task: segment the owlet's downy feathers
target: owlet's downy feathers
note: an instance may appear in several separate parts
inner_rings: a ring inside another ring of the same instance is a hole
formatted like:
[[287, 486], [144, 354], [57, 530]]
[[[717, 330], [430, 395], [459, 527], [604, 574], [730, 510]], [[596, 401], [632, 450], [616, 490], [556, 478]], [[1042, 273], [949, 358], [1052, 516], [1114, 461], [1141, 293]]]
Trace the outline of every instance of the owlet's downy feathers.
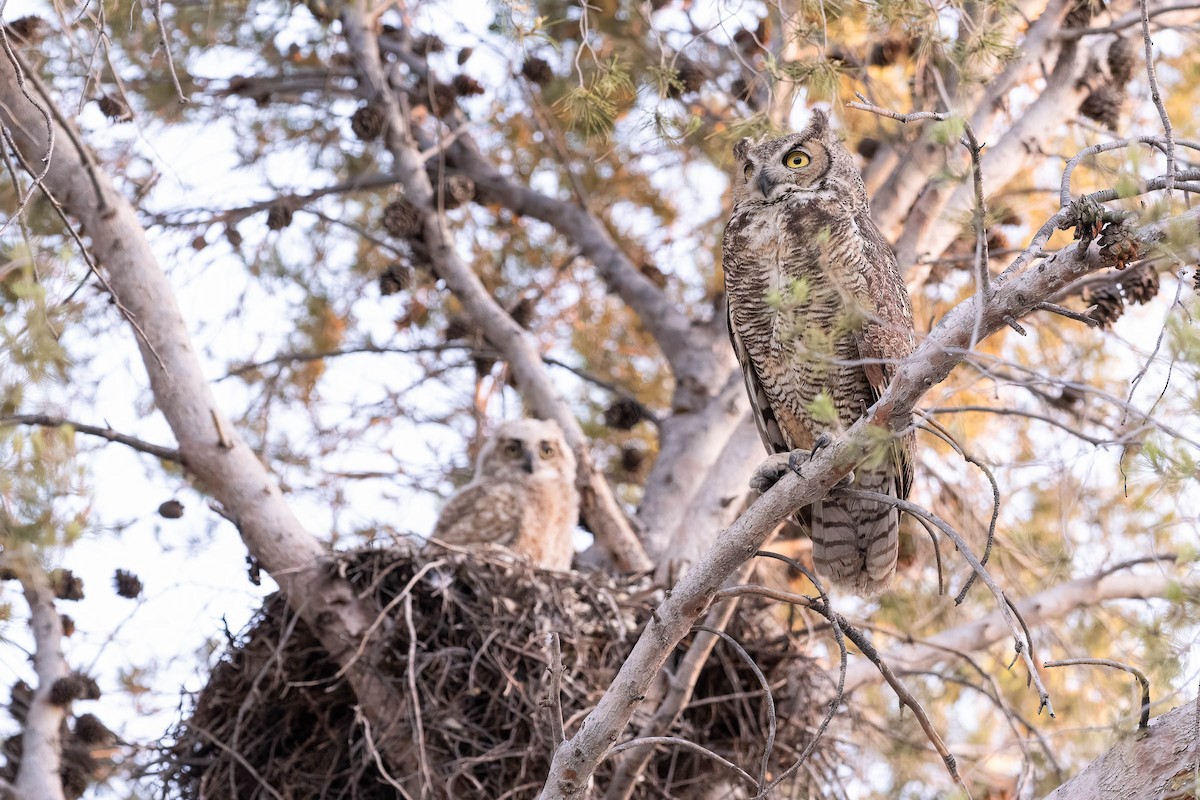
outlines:
[[[732, 214], [724, 234], [724, 269], [730, 331], [761, 437], [772, 455], [811, 449], [821, 434], [835, 434], [854, 423], [881, 396], [898, 362], [915, 349], [911, 306], [894, 254], [871, 219], [864, 185], [854, 159], [832, 132], [825, 113], [816, 110], [804, 131], [757, 142], [745, 139], [736, 143]], [[868, 500], [828, 497], [812, 505], [813, 560], [818, 573], [838, 585], [868, 597], [882, 591], [894, 575], [898, 550], [899, 512], [894, 506]], [[849, 487], [906, 498], [912, 482], [913, 433], [880, 444], [879, 451], [857, 467]], [[755, 478], [759, 486], [779, 476], [783, 455], [770, 458]]]
[[578, 518], [579, 500], [575, 486], [576, 460], [559, 426], [551, 421], [524, 419], [502, 423], [480, 450], [473, 479], [452, 496], [441, 512], [431, 536], [445, 543], [459, 545], [495, 543], [527, 557], [537, 566], [551, 570], [570, 569], [573, 551], [571, 537]]

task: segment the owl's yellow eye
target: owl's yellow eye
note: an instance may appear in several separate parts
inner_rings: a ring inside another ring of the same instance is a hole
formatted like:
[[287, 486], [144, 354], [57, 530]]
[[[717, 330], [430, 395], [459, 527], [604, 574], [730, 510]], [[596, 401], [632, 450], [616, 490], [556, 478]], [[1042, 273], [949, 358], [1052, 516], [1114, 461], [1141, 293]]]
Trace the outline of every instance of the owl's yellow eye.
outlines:
[[549, 458], [555, 455], [555, 448], [553, 444], [549, 442], [542, 442], [540, 448], [541, 456], [544, 458]]
[[505, 455], [511, 458], [516, 458], [521, 456], [522, 450], [520, 443], [515, 440], [509, 440], [504, 446], [503, 451]]
[[754, 165], [751, 163], [747, 163], [744, 168], [744, 176], [746, 180], [749, 180], [753, 174], [754, 170]]
[[811, 160], [809, 154], [802, 150], [797, 149], [789, 152], [784, 156], [783, 164], [790, 169], [799, 169], [808, 165]]

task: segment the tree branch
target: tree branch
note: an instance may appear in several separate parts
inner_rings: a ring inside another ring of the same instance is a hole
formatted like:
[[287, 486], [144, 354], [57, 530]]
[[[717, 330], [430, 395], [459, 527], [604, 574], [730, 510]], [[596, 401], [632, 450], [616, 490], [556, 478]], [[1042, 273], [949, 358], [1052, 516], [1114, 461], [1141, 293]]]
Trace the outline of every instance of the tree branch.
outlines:
[[594, 466], [582, 428], [553, 384], [530, 335], [515, 322], [494, 299], [472, 269], [459, 256], [439, 208], [441, 204], [426, 172], [407, 118], [385, 75], [378, 42], [362, 2], [346, 6], [341, 15], [342, 31], [366, 95], [381, 109], [386, 121], [385, 143], [393, 158], [395, 171], [407, 198], [422, 214], [423, 240], [436, 273], [463, 304], [464, 311], [508, 362], [524, 399], [536, 414], [559, 423], [577, 456], [582, 516], [599, 542], [611, 553], [619, 568], [626, 570], [647, 570], [652, 566], [603, 475]]
[[1197, 777], [1197, 749], [1200, 745], [1197, 704], [1189, 703], [1177, 707], [1151, 721], [1148, 730], [1128, 735], [1088, 766], [1078, 775], [1055, 789], [1045, 800], [1126, 800], [1130, 798], [1154, 798], [1158, 800], [1188, 800], [1200, 793], [1200, 781]]
[[135, 450], [152, 455], [162, 460], [182, 464], [182, 458], [178, 450], [154, 444], [120, 433], [109, 428], [103, 428], [73, 421], [57, 416], [42, 414], [27, 414], [4, 417], [0, 417], [0, 428], [21, 425], [52, 427], [60, 427], [69, 426], [78, 432], [106, 439], [111, 442], [123, 444]]
[[[173, 291], [157, 262], [133, 207], [113, 186], [107, 175], [94, 173], [100, 192], [92, 185], [86, 163], [74, 148], [59, 148], [48, 163], [43, 183], [91, 236], [91, 252], [106, 271], [115, 300], [129, 312], [139, 332], [137, 340], [156, 404], [175, 434], [183, 464], [235, 522], [252, 556], [276, 579], [289, 603], [306, 621], [336, 663], [348, 658], [375, 616], [345, 580], [327, 568], [326, 550], [306, 531], [284, 501], [279, 486], [231, 424], [222, 415], [206, 381]], [[389, 755], [402, 764], [404, 748], [411, 749], [411, 739], [402, 733], [405, 727], [404, 702], [366, 659], [346, 675], [377, 736], [393, 741]], [[40, 113], [20, 90], [13, 62], [0, 57], [0, 122], [11, 131], [13, 142], [28, 164], [41, 163], [46, 148], [36, 132], [45, 128]]]
[[[881, 428], [897, 436], [911, 426], [913, 409], [922, 395], [942, 380], [966, 357], [979, 314], [974, 297], [953, 308], [911, 356], [898, 364], [893, 380], [878, 402], [859, 420], [805, 466], [804, 477], [788, 473], [724, 532], [701, 560], [675, 586], [657, 610], [609, 688], [572, 738], [558, 748], [540, 798], [546, 800], [581, 798], [596, 767], [626, 725], [669, 653], [706, 609], [723, 583], [746, 558], [757, 551], [782, 517], [822, 497], [873, 450]], [[1002, 275], [993, 280], [991, 297], [982, 313], [980, 329], [985, 337], [1005, 325], [1006, 318], [1018, 319], [1030, 312], [1047, 296], [1091, 271], [1108, 266], [1109, 259], [1073, 244], [1024, 273]], [[1161, 222], [1138, 231], [1141, 241], [1148, 246], [1166, 236]], [[1171, 221], [1197, 230], [1200, 210], [1192, 210]]]
[[55, 606], [53, 590], [45, 573], [27, 549], [17, 554], [7, 551], [1, 563], [16, 573], [30, 610], [30, 625], [35, 645], [33, 660], [37, 677], [37, 684], [23, 724], [20, 762], [13, 788], [18, 800], [63, 800], [64, 794], [60, 772], [62, 751], [60, 734], [66, 717], [66, 706], [53, 703], [50, 698], [52, 688], [59, 679], [68, 675], [68, 669], [62, 651], [63, 630], [61, 618]]

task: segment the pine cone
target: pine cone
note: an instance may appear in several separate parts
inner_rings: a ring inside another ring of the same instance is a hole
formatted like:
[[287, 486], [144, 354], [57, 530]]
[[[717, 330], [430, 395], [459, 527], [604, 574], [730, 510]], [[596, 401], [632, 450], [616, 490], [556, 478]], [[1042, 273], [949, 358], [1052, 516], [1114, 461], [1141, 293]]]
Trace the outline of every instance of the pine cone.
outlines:
[[72, 617], [66, 614], [60, 614], [60, 621], [64, 636], [68, 638], [73, 635], [76, 629], [75, 623]]
[[870, 161], [878, 151], [881, 144], [880, 140], [870, 137], [864, 137], [858, 141], [856, 148], [857, 151], [865, 160]]
[[1160, 278], [1158, 272], [1149, 264], [1142, 265], [1126, 273], [1121, 281], [1125, 296], [1131, 302], [1137, 304], [1144, 304], [1150, 302], [1157, 294], [1160, 288]]
[[521, 327], [525, 329], [529, 328], [533, 320], [535, 309], [535, 303], [534, 298], [526, 296], [520, 298], [513, 306], [509, 313], [513, 320]]
[[1115, 131], [1119, 128], [1121, 111], [1125, 98], [1125, 92], [1123, 88], [1107, 84], [1103, 84], [1092, 91], [1084, 100], [1079, 107], [1079, 111], [1082, 115], [1099, 123], [1110, 130]]
[[97, 100], [97, 104], [101, 112], [109, 119], [116, 122], [127, 122], [132, 120], [132, 114], [125, 102], [118, 97], [104, 94]]
[[162, 502], [157, 510], [158, 514], [164, 518], [169, 519], [177, 519], [182, 517], [184, 512], [184, 505], [178, 500], [173, 499]]
[[446, 209], [456, 208], [474, 199], [475, 195], [475, 185], [472, 179], [464, 175], [450, 175], [446, 180], [443, 201]]
[[1087, 27], [1092, 18], [1095, 9], [1093, 7], [1093, 0], [1076, 0], [1066, 15], [1062, 24], [1064, 28], [1082, 28]]
[[397, 238], [412, 238], [418, 236], [422, 231], [423, 221], [422, 216], [418, 208], [406, 199], [402, 198], [389, 203], [384, 209], [381, 220], [382, 227], [391, 235]]
[[77, 738], [85, 744], [91, 745], [115, 743], [116, 735], [93, 714], [87, 713], [76, 717], [74, 731]]
[[646, 461], [646, 450], [641, 444], [631, 442], [624, 445], [621, 450], [621, 465], [623, 470], [628, 473], [633, 474], [640, 472]]
[[1067, 220], [1061, 225], [1061, 229], [1075, 227], [1074, 238], [1087, 245], [1100, 234], [1104, 226], [1104, 215], [1105, 209], [1089, 197], [1081, 197], [1074, 200], [1069, 210]]
[[143, 585], [139, 578], [133, 572], [121, 569], [117, 569], [114, 576], [114, 582], [117, 594], [123, 598], [133, 599], [139, 596], [143, 590]]
[[607, 427], [619, 430], [630, 430], [644, 418], [641, 404], [631, 399], [622, 398], [615, 401], [604, 411], [604, 420]]
[[1110, 73], [1115, 84], [1123, 87], [1132, 79], [1136, 64], [1133, 47], [1129, 39], [1119, 38], [1111, 43], [1107, 56], [1107, 61]]
[[82, 579], [76, 577], [70, 569], [57, 569], [50, 574], [50, 581], [56, 597], [65, 600], [77, 601], [83, 599], [84, 595]]
[[543, 59], [536, 57], [530, 57], [525, 60], [521, 69], [521, 74], [528, 80], [540, 86], [544, 86], [552, 80], [554, 76], [552, 69], [548, 62]]
[[18, 40], [17, 44], [27, 45], [40, 43], [51, 31], [49, 23], [44, 19], [35, 15], [31, 15], [18, 18], [5, 26], [6, 34]]
[[67, 706], [75, 700], [83, 697], [85, 690], [82, 677], [77, 673], [73, 673], [58, 679], [52, 684], [49, 694], [48, 699], [51, 704], [57, 706]]
[[463, 339], [470, 335], [473, 329], [469, 321], [461, 315], [457, 314], [451, 314], [448, 319], [445, 330], [443, 335], [446, 342], [450, 342]]
[[456, 60], [458, 65], [460, 66], [464, 65], [471, 56], [473, 52], [473, 47], [464, 47], [458, 52]]
[[694, 63], [688, 59], [681, 57], [676, 60], [674, 80], [669, 83], [667, 90], [667, 96], [676, 99], [688, 94], [696, 93], [703, 85], [705, 77], [703, 71]]
[[351, 117], [351, 130], [358, 138], [364, 141], [371, 141], [380, 136], [384, 128], [384, 116], [378, 109], [370, 105], [364, 105], [359, 107]]
[[412, 269], [401, 262], [392, 262], [385, 270], [380, 277], [379, 282], [380, 291], [383, 296], [390, 296], [408, 288], [412, 282]]
[[438, 117], [448, 116], [456, 107], [457, 93], [452, 86], [441, 83], [435, 83], [430, 90], [428, 98], [431, 111]]
[[441, 52], [445, 50], [445, 44], [440, 38], [434, 35], [427, 35], [416, 38], [413, 43], [412, 48], [414, 53], [420, 56], [426, 56], [430, 54]]
[[1088, 314], [1099, 323], [1102, 328], [1108, 329], [1124, 312], [1124, 302], [1118, 287], [1111, 285], [1102, 285], [1095, 288], [1090, 288], [1084, 292], [1084, 301], [1095, 306]]
[[278, 199], [268, 206], [266, 224], [268, 229], [274, 231], [280, 230], [289, 226], [293, 220], [294, 211], [291, 200], [286, 199]]
[[484, 93], [485, 89], [478, 81], [471, 77], [464, 74], [459, 74], [453, 78], [451, 86], [456, 95], [460, 97], [480, 95]]
[[1123, 269], [1129, 264], [1137, 259], [1139, 255], [1139, 244], [1129, 227], [1125, 223], [1123, 219], [1110, 222], [1104, 227], [1103, 232], [1098, 241], [1101, 250], [1113, 263], [1117, 269]]

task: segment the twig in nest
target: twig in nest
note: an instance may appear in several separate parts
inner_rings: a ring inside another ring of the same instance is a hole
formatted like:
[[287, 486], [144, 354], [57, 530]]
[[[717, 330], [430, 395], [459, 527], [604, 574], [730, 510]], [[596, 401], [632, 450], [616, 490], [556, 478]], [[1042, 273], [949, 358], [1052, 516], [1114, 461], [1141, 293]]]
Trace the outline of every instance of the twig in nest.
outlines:
[[362, 713], [360, 706], [354, 706], [356, 721], [362, 724], [367, 747], [373, 759], [380, 776], [406, 800], [412, 800], [412, 796], [394, 779], [386, 769], [379, 751], [374, 742], [367, 716]]
[[[1041, 679], [1032, 656], [1033, 644], [1023, 620], [1005, 596], [1003, 591], [968, 547], [964, 539], [947, 523], [939, 517], [916, 504], [881, 493], [861, 490], [841, 489], [831, 493], [835, 496], [850, 497], [895, 505], [899, 509], [923, 517], [936, 526], [952, 540], [968, 562], [992, 592], [997, 601], [1000, 611], [1013, 635], [1016, 654], [1025, 661], [1029, 672], [1029, 678], [1039, 694], [1038, 714], [1045, 707], [1051, 717], [1056, 716], [1048, 692]], [[1016, 619], [1020, 619], [1019, 626]]]
[[1085, 658], [1074, 658], [1044, 662], [1044, 667], [1049, 668], [1077, 665], [1085, 665], [1104, 666], [1122, 670], [1131, 674], [1136, 678], [1141, 687], [1141, 709], [1138, 727], [1140, 731], [1148, 728], [1150, 705], [1150, 686], [1147, 677], [1139, 670], [1133, 667], [1111, 659]]
[[426, 792], [432, 793], [432, 776], [426, 756], [423, 722], [421, 717], [420, 700], [416, 678], [417, 674], [416, 657], [417, 636], [413, 618], [412, 594], [405, 595], [405, 621], [409, 636], [408, 659], [406, 666], [406, 671], [412, 702], [413, 721], [416, 738], [417, 755], [419, 760], [423, 787]]
[[697, 630], [701, 630], [717, 636], [730, 645], [738, 655], [750, 668], [759, 682], [763, 690], [768, 723], [768, 733], [760, 766], [757, 784], [761, 794], [765, 783], [768, 765], [776, 737], [777, 723], [775, 705], [769, 682], [754, 660], [741, 644], [725, 631], [702, 624], [694, 626]]
[[666, 744], [681, 747], [705, 756], [733, 771], [740, 777], [755, 787], [758, 785], [754, 777], [741, 768], [714, 752], [696, 743], [681, 738], [669, 736], [661, 736], [657, 737], [644, 737], [631, 740], [615, 746], [606, 753], [606, 758], [626, 750], [640, 746]]
[[552, 737], [556, 748], [565, 738], [563, 716], [561, 701], [561, 686], [563, 671], [560, 640], [559, 634], [553, 631], [546, 634], [546, 647], [550, 661], [548, 670], [550, 681], [544, 704], [547, 708], [552, 729]]

